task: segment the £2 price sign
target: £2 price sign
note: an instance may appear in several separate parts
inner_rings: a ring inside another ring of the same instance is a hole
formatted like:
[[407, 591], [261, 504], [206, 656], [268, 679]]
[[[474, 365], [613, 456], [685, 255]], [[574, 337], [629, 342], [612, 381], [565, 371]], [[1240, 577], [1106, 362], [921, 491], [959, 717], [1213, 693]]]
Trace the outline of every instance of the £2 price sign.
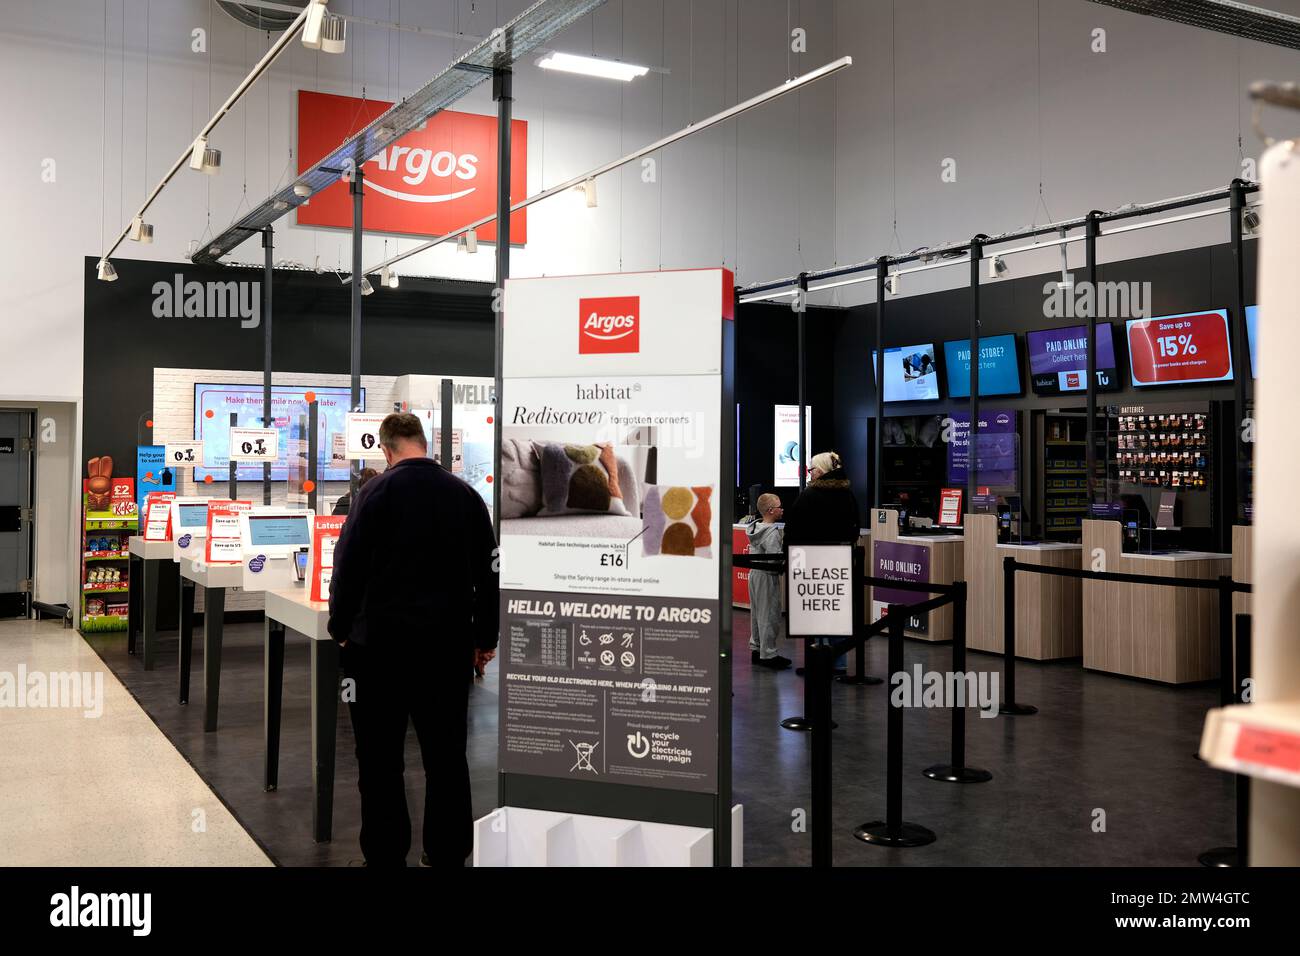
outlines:
[[236, 461], [274, 462], [278, 457], [278, 440], [279, 434], [276, 429], [240, 428], [230, 428], [229, 446], [230, 450], [230, 459]]

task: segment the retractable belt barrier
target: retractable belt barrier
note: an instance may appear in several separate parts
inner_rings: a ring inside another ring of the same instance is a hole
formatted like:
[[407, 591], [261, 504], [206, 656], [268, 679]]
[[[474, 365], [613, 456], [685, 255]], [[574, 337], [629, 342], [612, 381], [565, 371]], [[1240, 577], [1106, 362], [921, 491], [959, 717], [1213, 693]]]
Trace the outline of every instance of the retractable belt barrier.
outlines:
[[[1220, 659], [1220, 707], [1244, 702], [1245, 688], [1251, 667], [1250, 646], [1250, 615], [1235, 615], [1235, 634], [1232, 598], [1233, 593], [1252, 593], [1252, 584], [1236, 581], [1226, 574], [1215, 579], [1172, 577], [1124, 572], [1099, 571], [1020, 563], [1010, 556], [1004, 558], [1004, 700], [998, 712], [1014, 716], [1035, 714], [1038, 708], [1017, 703], [1015, 691], [1015, 575], [1017, 571], [1076, 578], [1217, 591]], [[1207, 867], [1238, 867], [1247, 864], [1250, 782], [1247, 776], [1235, 773], [1237, 847], [1216, 847], [1199, 855], [1198, 860]]]

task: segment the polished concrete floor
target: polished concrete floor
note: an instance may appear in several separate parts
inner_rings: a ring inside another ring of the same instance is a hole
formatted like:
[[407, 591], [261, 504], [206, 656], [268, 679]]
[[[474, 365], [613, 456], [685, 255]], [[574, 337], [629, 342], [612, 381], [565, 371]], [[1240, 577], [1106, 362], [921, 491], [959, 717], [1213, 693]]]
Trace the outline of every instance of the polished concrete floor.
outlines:
[[[57, 621], [0, 620], [0, 717], [0, 866], [266, 866], [271, 861], [76, 631], [65, 629]], [[59, 687], [59, 707], [48, 691], [37, 697], [37, 688]], [[77, 682], [77, 696], [62, 696], [74, 686], [56, 675], [64, 675]], [[26, 689], [21, 701], [12, 691]]]
[[[866, 846], [851, 835], [856, 824], [884, 817], [885, 687], [834, 687], [834, 849], [836, 866], [937, 865], [1194, 866], [1200, 850], [1233, 843], [1232, 779], [1195, 759], [1204, 713], [1217, 702], [1212, 687], [1178, 689], [1084, 672], [1077, 662], [1017, 667], [1018, 698], [1041, 709], [1036, 716], [981, 718], [969, 711], [967, 763], [993, 772], [988, 784], [958, 785], [931, 781], [920, 772], [929, 765], [948, 762], [950, 723], [947, 710], [905, 710], [904, 818], [936, 831], [937, 843], [912, 850]], [[162, 635], [159, 667], [146, 674], [119, 634], [88, 639], [161, 729], [276, 861], [285, 865], [347, 865], [358, 861], [358, 801], [351, 729], [341, 709], [333, 843], [315, 844], [311, 840], [308, 657], [305, 641], [286, 645], [283, 733], [279, 790], [262, 791], [262, 628], [246, 624], [226, 628], [219, 732], [204, 734], [201, 641], [196, 639], [191, 703], [183, 708], [176, 702], [177, 642], [174, 633]], [[747, 613], [735, 615], [734, 800], [745, 805], [745, 863], [752, 866], [805, 865], [810, 861], [808, 835], [798, 825], [810, 803], [808, 737], [779, 728], [780, 718], [802, 712], [803, 681], [791, 671], [769, 672], [749, 665]], [[497, 725], [496, 666], [470, 697], [470, 761], [476, 815], [494, 808]], [[905, 660], [929, 670], [947, 670], [951, 648], [908, 641]], [[413, 732], [408, 740], [408, 796], [419, 846], [419, 808], [424, 786]], [[873, 638], [868, 649], [868, 670], [879, 675], [885, 668], [885, 643]], [[1001, 658], [971, 652], [968, 669], [1001, 672]]]

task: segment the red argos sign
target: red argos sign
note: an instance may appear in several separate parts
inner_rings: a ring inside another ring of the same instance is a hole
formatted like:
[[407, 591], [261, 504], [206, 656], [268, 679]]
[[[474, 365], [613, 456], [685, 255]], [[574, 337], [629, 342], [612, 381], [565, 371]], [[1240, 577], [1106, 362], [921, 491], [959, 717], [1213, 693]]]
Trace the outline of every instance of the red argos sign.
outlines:
[[579, 354], [639, 353], [640, 312], [638, 295], [614, 297], [580, 298], [579, 303]]
[[[431, 117], [425, 129], [412, 131], [365, 164], [364, 226], [367, 230], [431, 237], [442, 235], [495, 211], [497, 172], [497, 118], [445, 110]], [[390, 107], [391, 103], [301, 90], [298, 95], [298, 173], [311, 168], [349, 136], [368, 125]], [[309, 204], [297, 208], [298, 225], [351, 228], [352, 214], [347, 184], [339, 182], [313, 197]], [[514, 119], [512, 129], [511, 197], [515, 202], [527, 196], [527, 122]], [[527, 242], [526, 209], [511, 218], [511, 244]], [[496, 240], [495, 222], [480, 228], [479, 239]]]

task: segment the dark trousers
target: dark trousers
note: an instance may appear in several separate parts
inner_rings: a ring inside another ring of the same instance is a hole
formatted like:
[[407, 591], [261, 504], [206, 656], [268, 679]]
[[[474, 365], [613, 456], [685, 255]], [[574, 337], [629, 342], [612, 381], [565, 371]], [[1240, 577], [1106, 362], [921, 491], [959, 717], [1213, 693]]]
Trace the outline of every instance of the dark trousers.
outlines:
[[408, 724], [413, 722], [420, 747], [425, 779], [425, 800], [423, 818], [423, 849], [433, 866], [462, 866], [472, 849], [472, 808], [466, 751], [468, 688], [464, 664], [445, 659], [388, 659], [360, 646], [350, 645], [343, 650], [344, 676], [355, 680], [354, 699], [348, 704], [356, 742], [362, 812], [361, 849], [368, 866], [404, 866], [411, 842], [411, 827], [406, 798], [404, 753]]

